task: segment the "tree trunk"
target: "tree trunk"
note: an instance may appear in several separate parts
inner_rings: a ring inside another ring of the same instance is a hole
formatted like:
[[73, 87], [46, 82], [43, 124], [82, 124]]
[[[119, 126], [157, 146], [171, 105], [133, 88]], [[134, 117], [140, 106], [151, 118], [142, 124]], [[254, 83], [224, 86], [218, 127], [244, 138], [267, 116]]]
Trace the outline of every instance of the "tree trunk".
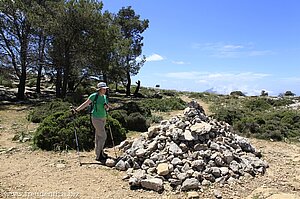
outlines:
[[30, 28], [28, 25], [25, 27], [24, 34], [21, 39], [20, 57], [21, 63], [21, 74], [19, 80], [18, 90], [17, 97], [18, 100], [24, 100], [25, 98], [25, 94], [26, 76], [27, 61], [28, 45], [28, 36]]
[[118, 90], [118, 82], [115, 82], [115, 89], [117, 93]]
[[24, 100], [25, 98], [25, 92], [26, 76], [26, 64], [25, 67], [22, 63], [21, 67], [22, 67], [21, 71], [21, 75], [19, 79], [18, 91], [17, 98], [19, 100]]
[[131, 92], [130, 90], [131, 84], [131, 80], [130, 73], [128, 70], [126, 73], [127, 79], [126, 92], [126, 96], [130, 96]]
[[87, 75], [83, 75], [79, 81], [74, 87], [72, 91], [74, 92], [84, 79], [86, 76]]
[[41, 92], [41, 78], [43, 65], [44, 59], [44, 53], [45, 43], [46, 37], [42, 35], [44, 34], [42, 33], [40, 33], [39, 43], [38, 56], [38, 73], [36, 85], [36, 91], [39, 95]]
[[61, 98], [62, 96], [61, 92], [62, 84], [62, 71], [61, 67], [57, 67], [56, 78], [56, 97]]
[[107, 75], [108, 74], [103, 73], [103, 82], [104, 82], [108, 83], [107, 78], [108, 80]]
[[65, 53], [65, 60], [64, 64], [65, 63], [63, 75], [63, 79], [62, 92], [61, 91], [62, 97], [65, 97], [67, 92], [67, 87], [69, 79], [70, 69], [70, 53], [68, 48], [66, 46]]
[[134, 95], [135, 97], [138, 93], [140, 88], [140, 80], [139, 80], [136, 82], [137, 86], [135, 90]]

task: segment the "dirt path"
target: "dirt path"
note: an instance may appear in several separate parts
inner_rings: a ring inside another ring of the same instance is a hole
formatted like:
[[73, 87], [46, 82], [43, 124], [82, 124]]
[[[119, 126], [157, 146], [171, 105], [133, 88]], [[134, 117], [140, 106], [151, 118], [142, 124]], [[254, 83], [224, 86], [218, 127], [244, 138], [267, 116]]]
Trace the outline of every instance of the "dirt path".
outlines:
[[[32, 147], [27, 143], [20, 143], [12, 140], [15, 134], [21, 131], [30, 131], [36, 128], [36, 125], [26, 123], [26, 116], [29, 110], [25, 107], [21, 107], [8, 106], [0, 108], [0, 198], [111, 198], [116, 198], [120, 199], [131, 198], [168, 198], [172, 199], [187, 198], [187, 193], [171, 193], [165, 192], [161, 194], [152, 191], [138, 190], [131, 190], [127, 181], [121, 180], [126, 172], [121, 172], [111, 168], [95, 164], [86, 164], [82, 166], [78, 165], [78, 157], [75, 151], [63, 152], [49, 152], [38, 150], [32, 150]], [[214, 198], [214, 191], [219, 190], [222, 194], [223, 198], [272, 199], [287, 199], [300, 198], [300, 145], [265, 141], [253, 139], [250, 141], [255, 147], [261, 149], [265, 160], [270, 164], [265, 175], [254, 178], [247, 178], [241, 179], [239, 183], [228, 185], [221, 187], [216, 184], [207, 188], [203, 187], [203, 192], [198, 192], [200, 198]], [[94, 151], [81, 153], [81, 161], [85, 163], [93, 163], [94, 155]], [[109, 148], [109, 153], [114, 156], [113, 150]]]

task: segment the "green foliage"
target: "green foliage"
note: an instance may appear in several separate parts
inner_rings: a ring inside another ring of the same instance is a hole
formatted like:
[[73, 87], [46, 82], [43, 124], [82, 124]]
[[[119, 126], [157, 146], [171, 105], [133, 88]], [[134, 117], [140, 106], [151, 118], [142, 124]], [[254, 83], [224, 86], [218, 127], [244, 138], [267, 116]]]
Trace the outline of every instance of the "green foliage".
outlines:
[[215, 102], [219, 100], [220, 96], [216, 94], [212, 93], [204, 92], [191, 92], [190, 94], [189, 92], [189, 97], [195, 99], [200, 99], [206, 102]]
[[61, 150], [67, 147], [72, 147], [70, 148], [76, 149], [75, 135], [75, 125], [76, 127], [76, 131], [81, 149], [89, 150], [93, 149], [94, 145], [93, 143], [94, 137], [94, 133], [91, 132], [90, 127], [90, 122], [88, 116], [79, 117], [73, 120], [71, 113], [65, 112], [57, 112], [45, 118], [36, 131], [33, 138], [34, 145], [42, 149], [47, 150]]
[[156, 94], [157, 92], [157, 90], [153, 88], [149, 88], [141, 87], [139, 93], [140, 93], [145, 96], [150, 97]]
[[85, 100], [83, 96], [84, 96], [81, 92], [75, 91], [77, 92], [69, 93], [68, 93], [66, 97], [64, 99], [65, 101], [70, 103], [71, 104], [79, 104]]
[[173, 90], [163, 90], [162, 89], [161, 94], [164, 95], [172, 97], [178, 96], [177, 92]]
[[0, 67], [0, 85], [2, 85], [6, 87], [12, 88], [14, 87], [12, 79], [9, 73], [10, 73], [10, 70]]
[[115, 119], [119, 121], [120, 124], [124, 127], [128, 126], [127, 125], [127, 111], [125, 110], [114, 110], [110, 112], [110, 116]]
[[214, 117], [219, 120], [225, 121], [233, 126], [236, 131], [244, 135], [249, 136], [255, 137], [263, 139], [271, 139], [279, 141], [286, 139], [290, 139], [295, 140], [300, 137], [300, 115], [297, 111], [284, 108], [287, 105], [293, 103], [292, 99], [287, 99], [283, 98], [279, 99], [275, 98], [276, 99], [262, 97], [254, 98], [237, 99], [225, 97], [219, 99], [217, 104], [216, 102], [211, 110], [214, 112]]
[[263, 91], [262, 89], [260, 97], [261, 96], [268, 96], [268, 91], [267, 93], [264, 89]]
[[[113, 146], [113, 144], [117, 145], [118, 144], [124, 140], [126, 139], [126, 132], [127, 132], [125, 128], [123, 128], [121, 124], [115, 119], [109, 116], [107, 119], [106, 123], [106, 127], [107, 139], [105, 145], [108, 146]], [[114, 143], [112, 141], [111, 136], [111, 132], [113, 137]]]
[[291, 91], [286, 91], [284, 95], [285, 96], [295, 96], [296, 94]]
[[245, 108], [247, 108], [251, 111], [261, 111], [269, 109], [272, 107], [265, 98], [257, 98], [253, 100], [252, 99], [248, 100], [246, 100], [244, 104]]
[[229, 107], [221, 107], [214, 111], [214, 113], [213, 117], [218, 120], [227, 122], [228, 124], [233, 125], [234, 122], [240, 120], [246, 115], [245, 112], [237, 107], [233, 106]]
[[144, 106], [142, 106], [144, 105], [136, 102], [129, 102], [125, 104], [120, 108], [125, 110], [127, 111], [127, 115], [131, 115], [129, 114], [138, 112], [142, 115], [146, 117], [150, 117], [151, 116], [151, 112], [150, 107]]
[[149, 117], [149, 122], [152, 123], [160, 123], [161, 120], [162, 122], [163, 118], [162, 116], [152, 115], [150, 119]]
[[169, 97], [171, 98], [155, 99], [145, 99], [140, 101], [141, 106], [152, 110], [165, 112], [173, 110], [182, 110], [186, 107], [186, 103], [181, 99], [177, 97]]
[[46, 102], [37, 106], [29, 113], [28, 120], [35, 123], [39, 123], [43, 121], [43, 119], [52, 114], [61, 111], [70, 112], [70, 108], [71, 104], [69, 102], [65, 102], [61, 100], [58, 99], [50, 102]]
[[291, 99], [283, 98], [278, 98], [280, 99], [274, 98], [276, 99], [270, 98], [259, 97], [255, 98], [246, 99], [243, 101], [243, 105], [251, 111], [261, 111], [270, 109], [273, 107], [279, 107], [288, 105], [294, 103]]
[[[141, 20], [139, 15], [137, 15], [133, 9], [129, 6], [121, 8], [116, 15], [115, 20], [116, 24], [120, 27], [120, 31], [121, 35], [118, 47], [115, 50], [116, 55], [119, 56], [119, 60], [120, 64], [117, 65], [121, 66], [120, 71], [126, 72], [122, 75], [127, 78], [127, 82], [130, 82], [131, 78], [130, 75], [125, 74], [131, 74], [136, 75], [146, 60], [146, 56], [140, 56], [143, 58], [136, 62], [136, 58], [142, 54], [142, 50], [143, 42], [142, 44], [143, 37], [141, 36], [144, 31], [148, 28], [149, 24], [149, 20]], [[130, 85], [127, 85], [126, 90], [126, 95], [129, 96], [130, 94]], [[123, 60], [127, 60], [122, 64]]]
[[28, 82], [27, 86], [32, 87], [36, 86], [36, 79], [30, 79]]
[[131, 113], [127, 118], [127, 126], [128, 130], [144, 132], [147, 131], [148, 127], [150, 126], [147, 122], [146, 118], [138, 112], [134, 112], [136, 113]]
[[[34, 145], [42, 149], [47, 150], [61, 150], [67, 147], [74, 149], [76, 149], [75, 130], [78, 138], [79, 146], [80, 150], [90, 150], [94, 149], [94, 135], [95, 137], [94, 129], [90, 121], [90, 117], [87, 115], [83, 116], [79, 116], [75, 118], [68, 112], [57, 112], [45, 118], [36, 131], [33, 138]], [[106, 125], [106, 130], [107, 136], [106, 145], [110, 146], [112, 145], [111, 136], [111, 132], [113, 135], [114, 143], [117, 144], [126, 139], [126, 130], [121, 127], [120, 123], [116, 120], [110, 117], [108, 117]]]
[[245, 96], [245, 94], [241, 91], [233, 91], [229, 94], [231, 95], [236, 96]]

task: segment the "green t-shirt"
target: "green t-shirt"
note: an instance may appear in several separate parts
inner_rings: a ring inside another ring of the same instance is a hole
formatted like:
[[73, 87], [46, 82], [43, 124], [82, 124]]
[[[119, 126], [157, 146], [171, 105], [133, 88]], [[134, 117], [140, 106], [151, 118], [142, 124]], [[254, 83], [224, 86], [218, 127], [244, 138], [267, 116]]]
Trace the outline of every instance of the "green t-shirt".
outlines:
[[[96, 118], [105, 118], [107, 115], [106, 111], [104, 107], [105, 102], [107, 105], [108, 103], [106, 96], [107, 95], [99, 95], [98, 93], [98, 96], [97, 100], [94, 105], [92, 112], [92, 116]], [[95, 93], [91, 94], [88, 98], [92, 101], [93, 104], [94, 102], [94, 100], [97, 94], [97, 93]]]

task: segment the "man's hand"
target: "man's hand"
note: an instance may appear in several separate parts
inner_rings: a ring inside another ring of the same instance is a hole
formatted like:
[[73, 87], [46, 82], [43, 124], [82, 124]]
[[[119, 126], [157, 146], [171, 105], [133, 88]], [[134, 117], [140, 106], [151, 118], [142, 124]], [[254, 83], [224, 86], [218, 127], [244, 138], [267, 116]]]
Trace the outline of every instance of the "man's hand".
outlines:
[[110, 108], [108, 104], [106, 103], [104, 103], [104, 109], [107, 111], [109, 111], [109, 107]]

